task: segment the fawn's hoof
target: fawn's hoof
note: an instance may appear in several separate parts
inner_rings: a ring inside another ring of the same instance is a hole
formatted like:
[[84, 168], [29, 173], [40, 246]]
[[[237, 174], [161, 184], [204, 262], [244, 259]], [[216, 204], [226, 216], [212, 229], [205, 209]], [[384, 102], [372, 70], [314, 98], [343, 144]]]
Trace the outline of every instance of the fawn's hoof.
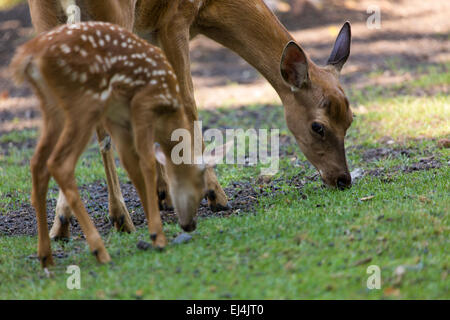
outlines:
[[222, 189], [220, 193], [214, 190], [210, 189], [207, 193], [206, 196], [210, 208], [213, 212], [226, 211], [231, 209], [231, 207], [228, 203], [227, 197], [226, 196]]
[[153, 247], [159, 251], [161, 251], [166, 247], [167, 243], [167, 241], [165, 236], [162, 232], [162, 234], [153, 233], [151, 234], [150, 235], [150, 239], [151, 237]]
[[93, 254], [96, 258], [98, 262], [103, 264], [111, 261], [111, 259], [108, 252], [107, 252], [106, 248], [99, 248], [101, 249], [96, 249], [92, 251]]
[[54, 265], [54, 263], [53, 258], [51, 253], [46, 254], [38, 255], [39, 260], [43, 269], [45, 270], [49, 267]]

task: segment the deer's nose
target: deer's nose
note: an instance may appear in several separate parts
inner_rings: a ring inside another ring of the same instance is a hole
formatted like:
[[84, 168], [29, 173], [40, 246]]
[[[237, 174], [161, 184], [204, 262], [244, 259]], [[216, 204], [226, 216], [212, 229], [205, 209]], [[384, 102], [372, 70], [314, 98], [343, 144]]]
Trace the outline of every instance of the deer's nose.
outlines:
[[341, 190], [343, 190], [350, 187], [351, 185], [351, 178], [350, 174], [343, 174], [337, 178], [337, 187]]

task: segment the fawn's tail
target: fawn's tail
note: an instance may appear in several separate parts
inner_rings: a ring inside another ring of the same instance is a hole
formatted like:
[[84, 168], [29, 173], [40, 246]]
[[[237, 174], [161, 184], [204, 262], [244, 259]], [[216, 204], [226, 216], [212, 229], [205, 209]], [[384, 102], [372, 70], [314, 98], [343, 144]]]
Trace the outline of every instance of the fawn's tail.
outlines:
[[14, 82], [18, 85], [22, 84], [26, 80], [29, 67], [33, 59], [33, 55], [25, 50], [23, 47], [20, 47], [14, 56], [10, 65], [10, 68]]

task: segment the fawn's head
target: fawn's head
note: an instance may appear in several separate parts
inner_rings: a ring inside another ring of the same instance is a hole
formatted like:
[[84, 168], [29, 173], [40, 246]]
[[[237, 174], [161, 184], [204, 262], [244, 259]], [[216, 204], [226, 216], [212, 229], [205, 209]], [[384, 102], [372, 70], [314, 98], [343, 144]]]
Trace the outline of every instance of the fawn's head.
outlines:
[[325, 67], [320, 67], [314, 64], [306, 55], [299, 45], [292, 41], [286, 45], [281, 60], [281, 74], [285, 82], [291, 87], [292, 95], [284, 104], [286, 121], [289, 128], [306, 157], [318, 170], [324, 182], [329, 186], [338, 187], [342, 189], [351, 185], [351, 178], [347, 164], [344, 145], [344, 138], [353, 118], [348, 101], [338, 79], [340, 71], [349, 56], [350, 51], [351, 33], [350, 25], [347, 21], [340, 31], [331, 54]]
[[171, 158], [173, 154], [164, 153], [159, 144], [155, 144], [155, 158], [163, 167], [169, 186], [169, 190], [171, 198], [178, 216], [179, 224], [184, 231], [190, 232], [195, 230], [196, 226], [196, 217], [198, 208], [202, 199], [205, 197], [207, 189], [206, 180], [206, 172], [207, 168], [214, 167], [223, 157], [231, 145], [225, 145], [217, 147], [212, 152], [213, 155], [203, 157], [201, 164], [191, 163], [181, 163], [176, 165]]

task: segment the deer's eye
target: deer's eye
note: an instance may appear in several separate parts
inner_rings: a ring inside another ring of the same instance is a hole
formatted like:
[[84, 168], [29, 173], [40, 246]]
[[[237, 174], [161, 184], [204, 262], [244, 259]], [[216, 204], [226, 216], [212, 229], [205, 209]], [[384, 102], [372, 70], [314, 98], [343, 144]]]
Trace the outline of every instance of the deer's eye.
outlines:
[[322, 124], [315, 122], [313, 122], [311, 126], [312, 130], [316, 133], [320, 135], [322, 137], [323, 137], [325, 132], [324, 131], [324, 126]]

